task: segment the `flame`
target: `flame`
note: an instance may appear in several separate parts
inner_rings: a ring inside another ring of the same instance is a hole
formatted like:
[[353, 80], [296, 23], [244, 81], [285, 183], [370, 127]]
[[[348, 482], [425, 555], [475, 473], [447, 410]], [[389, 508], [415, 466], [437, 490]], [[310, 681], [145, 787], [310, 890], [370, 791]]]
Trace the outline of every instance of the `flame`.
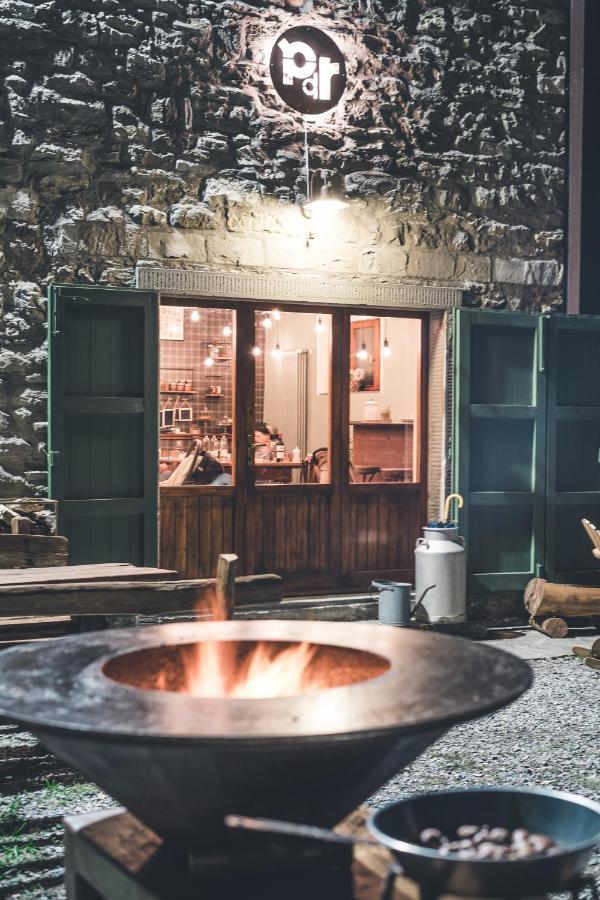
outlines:
[[259, 642], [240, 659], [240, 644], [228, 641], [214, 641], [189, 647], [184, 654], [185, 678], [183, 690], [195, 696], [241, 698], [263, 698], [288, 696], [315, 688], [309, 672], [309, 665], [319, 647], [305, 642], [292, 645], [277, 646], [276, 642]]
[[[185, 675], [179, 690], [194, 696], [220, 698], [267, 698], [288, 696], [323, 687], [318, 681], [315, 673], [311, 673], [310, 665], [319, 648], [317, 644], [305, 642], [292, 644], [274, 641], [251, 643], [214, 640], [182, 648], [182, 661]], [[227, 611], [216, 595], [204, 597], [195, 612], [204, 618], [207, 612], [216, 620], [226, 620]]]

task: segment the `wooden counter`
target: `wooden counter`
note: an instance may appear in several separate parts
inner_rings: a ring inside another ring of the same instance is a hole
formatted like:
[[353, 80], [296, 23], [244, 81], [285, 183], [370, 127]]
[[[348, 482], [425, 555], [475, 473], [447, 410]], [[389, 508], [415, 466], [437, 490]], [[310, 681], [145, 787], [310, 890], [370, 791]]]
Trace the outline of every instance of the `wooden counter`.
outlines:
[[377, 466], [382, 469], [403, 470], [405, 475], [402, 480], [411, 481], [413, 476], [413, 456], [414, 424], [413, 420], [403, 420], [399, 422], [363, 421], [350, 423], [353, 427], [353, 450], [352, 457], [354, 465], [358, 467], [367, 466]]

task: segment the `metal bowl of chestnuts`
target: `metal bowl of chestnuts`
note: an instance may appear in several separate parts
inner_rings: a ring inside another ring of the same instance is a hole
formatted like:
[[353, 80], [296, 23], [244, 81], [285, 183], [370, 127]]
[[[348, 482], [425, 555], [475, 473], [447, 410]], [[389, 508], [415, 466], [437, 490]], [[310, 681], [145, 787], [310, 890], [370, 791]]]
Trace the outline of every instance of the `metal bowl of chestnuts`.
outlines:
[[395, 854], [407, 876], [418, 882], [425, 897], [435, 897], [445, 893], [486, 896], [535, 895], [567, 888], [581, 874], [596, 845], [600, 842], [600, 804], [582, 797], [552, 790], [519, 788], [477, 788], [466, 790], [450, 790], [414, 796], [391, 804], [375, 812], [369, 822], [370, 833]]

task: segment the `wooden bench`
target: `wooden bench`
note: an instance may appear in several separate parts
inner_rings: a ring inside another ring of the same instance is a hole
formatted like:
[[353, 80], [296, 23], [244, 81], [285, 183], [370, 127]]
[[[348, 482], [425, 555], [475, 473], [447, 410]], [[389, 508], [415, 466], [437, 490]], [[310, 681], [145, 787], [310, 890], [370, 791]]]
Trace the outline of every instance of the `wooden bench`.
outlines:
[[[198, 610], [208, 618], [215, 598], [222, 617], [230, 617], [235, 607], [259, 604], [275, 605], [282, 599], [282, 578], [276, 575], [236, 576], [237, 556], [223, 553], [219, 558], [216, 578], [177, 580], [175, 571], [114, 564], [14, 570], [0, 570], [0, 647], [17, 642], [52, 636], [72, 630], [88, 630], [136, 623], [139, 616], [178, 615]], [[35, 635], [35, 624], [43, 631], [49, 625], [52, 634]]]

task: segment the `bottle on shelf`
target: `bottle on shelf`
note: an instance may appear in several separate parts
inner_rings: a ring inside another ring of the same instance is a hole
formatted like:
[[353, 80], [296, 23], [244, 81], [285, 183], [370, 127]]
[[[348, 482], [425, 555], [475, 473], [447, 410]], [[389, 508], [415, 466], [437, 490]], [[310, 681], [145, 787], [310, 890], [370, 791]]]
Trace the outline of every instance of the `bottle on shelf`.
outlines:
[[223, 462], [227, 461], [228, 455], [228, 443], [227, 438], [224, 433], [221, 437], [219, 444], [219, 459]]
[[218, 459], [219, 447], [219, 440], [216, 435], [212, 435], [211, 442], [210, 451], [212, 456]]
[[202, 441], [202, 451], [205, 453], [210, 452], [211, 448], [211, 441], [210, 437], [208, 433], [206, 433]]
[[275, 442], [276, 461], [280, 462], [284, 461], [285, 453], [285, 448], [282, 436], [278, 435]]
[[301, 453], [300, 449], [296, 446], [292, 451], [292, 462], [296, 463], [300, 463], [301, 461]]

